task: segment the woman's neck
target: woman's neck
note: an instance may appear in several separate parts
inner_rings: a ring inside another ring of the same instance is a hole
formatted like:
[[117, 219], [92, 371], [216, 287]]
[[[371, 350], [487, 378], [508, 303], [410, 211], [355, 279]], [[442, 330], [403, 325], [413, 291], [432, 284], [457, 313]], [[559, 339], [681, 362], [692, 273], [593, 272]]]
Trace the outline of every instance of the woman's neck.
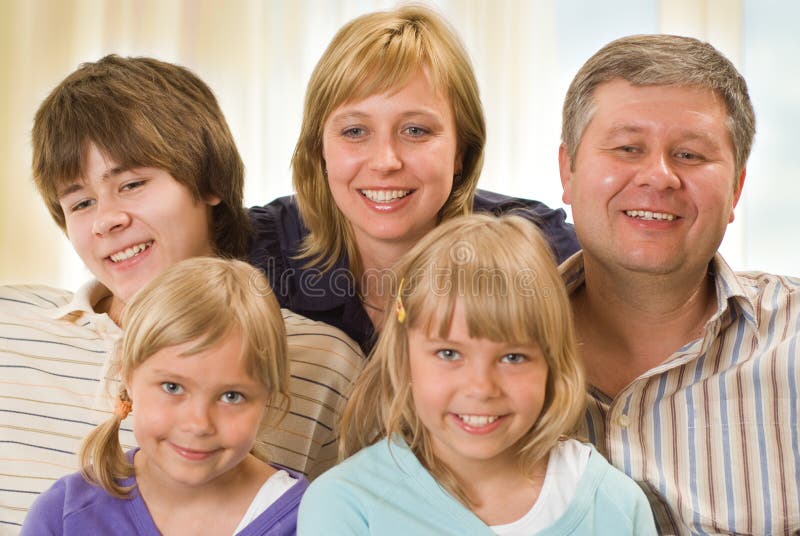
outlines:
[[401, 243], [389, 243], [371, 240], [369, 244], [358, 243], [362, 271], [357, 285], [360, 297], [366, 311], [377, 331], [379, 331], [383, 321], [384, 312], [387, 302], [396, 290], [399, 283], [393, 268], [398, 260], [411, 248], [413, 244]]

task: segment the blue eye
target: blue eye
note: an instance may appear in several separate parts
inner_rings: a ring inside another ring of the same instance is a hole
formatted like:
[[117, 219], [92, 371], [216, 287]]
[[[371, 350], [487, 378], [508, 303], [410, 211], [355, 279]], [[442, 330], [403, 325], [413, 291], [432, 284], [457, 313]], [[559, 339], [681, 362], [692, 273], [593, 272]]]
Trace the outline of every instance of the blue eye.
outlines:
[[522, 354], [512, 353], [506, 355], [502, 357], [501, 361], [504, 363], [515, 364], [519, 364], [527, 361], [527, 357]]
[[183, 393], [183, 387], [179, 384], [172, 382], [163, 382], [161, 385], [162, 390], [168, 394], [177, 395]]
[[437, 351], [435, 355], [441, 359], [447, 361], [452, 361], [456, 360], [460, 358], [460, 354], [456, 351], [451, 349], [442, 349]]
[[241, 393], [233, 391], [229, 391], [224, 393], [220, 398], [220, 400], [226, 403], [231, 404], [239, 404], [245, 401], [245, 396]]
[[366, 130], [361, 127], [351, 127], [346, 129], [342, 132], [343, 136], [350, 138], [356, 138], [361, 137], [365, 134]]
[[410, 126], [404, 129], [405, 132], [412, 137], [419, 137], [423, 136], [428, 133], [427, 129], [417, 126]]

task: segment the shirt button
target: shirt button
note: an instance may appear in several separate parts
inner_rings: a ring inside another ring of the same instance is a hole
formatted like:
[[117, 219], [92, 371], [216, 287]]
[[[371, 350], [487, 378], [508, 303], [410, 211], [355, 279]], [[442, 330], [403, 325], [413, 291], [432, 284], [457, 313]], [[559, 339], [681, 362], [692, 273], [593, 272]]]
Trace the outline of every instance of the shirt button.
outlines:
[[629, 416], [625, 414], [621, 414], [617, 419], [617, 423], [620, 427], [625, 428], [629, 427], [630, 421]]

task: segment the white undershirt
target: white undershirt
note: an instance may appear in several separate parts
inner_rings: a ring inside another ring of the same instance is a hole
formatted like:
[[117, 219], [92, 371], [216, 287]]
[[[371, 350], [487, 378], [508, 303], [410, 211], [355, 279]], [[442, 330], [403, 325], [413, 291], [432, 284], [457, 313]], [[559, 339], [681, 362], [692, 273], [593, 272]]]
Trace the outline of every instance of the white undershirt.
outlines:
[[490, 529], [498, 535], [505, 536], [526, 536], [537, 533], [554, 523], [566, 510], [577, 491], [578, 484], [585, 470], [591, 451], [589, 446], [574, 440], [564, 440], [557, 443], [550, 453], [546, 474], [539, 496], [530, 510], [518, 520], [507, 524], [491, 526]]
[[274, 503], [290, 488], [295, 484], [297, 480], [291, 476], [284, 470], [278, 470], [264, 483], [255, 496], [239, 524], [233, 532], [234, 536], [246, 527], [270, 506]]

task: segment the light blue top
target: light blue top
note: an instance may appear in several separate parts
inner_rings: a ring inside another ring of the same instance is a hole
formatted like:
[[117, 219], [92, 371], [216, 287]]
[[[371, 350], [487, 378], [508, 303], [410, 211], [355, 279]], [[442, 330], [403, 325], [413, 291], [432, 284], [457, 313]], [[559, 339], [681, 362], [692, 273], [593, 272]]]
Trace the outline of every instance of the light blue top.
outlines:
[[[302, 499], [298, 520], [298, 535], [360, 535], [469, 536], [494, 535], [493, 531], [468, 509], [442, 488], [421, 464], [403, 441], [396, 439], [390, 443], [383, 440], [361, 451], [325, 473], [313, 482]], [[648, 536], [657, 534], [648, 502], [643, 492], [633, 481], [610, 465], [603, 457], [593, 450], [574, 497], [565, 513], [539, 535], [545, 536], [568, 534], [603, 534]]]

